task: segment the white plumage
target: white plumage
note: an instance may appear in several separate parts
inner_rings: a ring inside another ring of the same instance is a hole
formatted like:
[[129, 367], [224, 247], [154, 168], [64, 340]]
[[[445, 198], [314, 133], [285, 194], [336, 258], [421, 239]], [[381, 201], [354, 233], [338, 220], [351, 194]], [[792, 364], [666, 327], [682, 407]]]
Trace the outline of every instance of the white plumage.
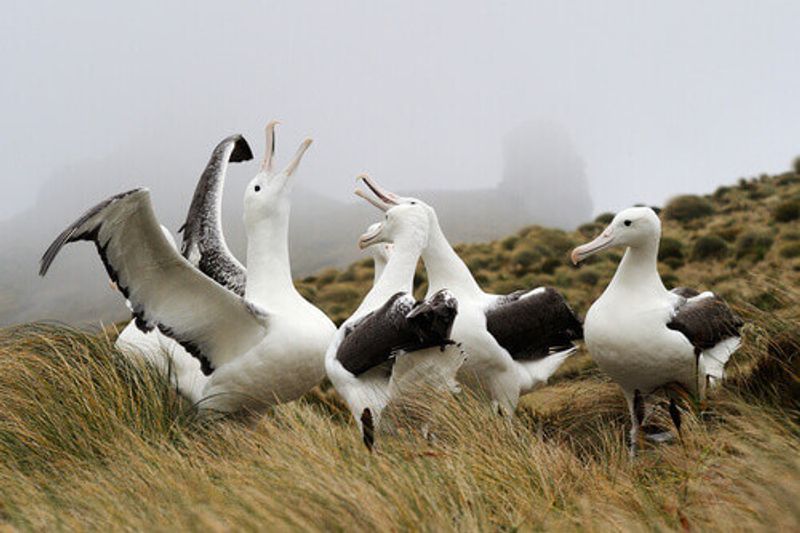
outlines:
[[[660, 387], [674, 382], [701, 398], [705, 397], [707, 385], [722, 379], [725, 364], [740, 344], [739, 331], [743, 322], [714, 293], [706, 292], [701, 294], [689, 289], [666, 290], [656, 268], [661, 226], [657, 216], [650, 208], [631, 208], [620, 212], [597, 239], [573, 250], [572, 259], [576, 263], [597, 252], [615, 246], [628, 248], [610, 284], [588, 312], [584, 324], [585, 341], [593, 359], [623, 390], [631, 412], [631, 452], [635, 452], [638, 429], [643, 421], [644, 405], [647, 395]], [[677, 408], [673, 404], [672, 410], [676, 425], [680, 424]]]

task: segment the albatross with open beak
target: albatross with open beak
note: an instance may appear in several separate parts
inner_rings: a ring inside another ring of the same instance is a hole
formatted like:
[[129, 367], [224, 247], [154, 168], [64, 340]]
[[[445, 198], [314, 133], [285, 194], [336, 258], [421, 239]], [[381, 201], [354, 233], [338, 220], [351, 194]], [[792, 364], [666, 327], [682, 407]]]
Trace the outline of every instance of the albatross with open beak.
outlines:
[[404, 207], [417, 209], [425, 213], [428, 225], [426, 243], [421, 255], [428, 275], [428, 296], [447, 288], [459, 302], [459, 313], [454, 323], [452, 336], [455, 341], [461, 344], [469, 357], [460, 370], [458, 377], [461, 382], [488, 395], [495, 409], [506, 415], [512, 415], [520, 396], [546, 383], [549, 378], [576, 349], [572, 342], [583, 337], [580, 321], [557, 290], [545, 287], [503, 295], [487, 294], [479, 286], [466, 265], [455, 252], [445, 237], [433, 208], [416, 198], [402, 197], [384, 189], [368, 176], [361, 176], [362, 181], [376, 195], [377, 201], [360, 192], [360, 194], [380, 209]]
[[325, 314], [302, 297], [293, 285], [288, 255], [288, 228], [293, 177], [312, 139], [305, 139], [288, 165], [281, 171], [273, 170], [274, 122], [267, 126], [267, 152], [260, 171], [249, 183], [244, 196], [244, 217], [247, 236], [247, 272], [244, 296], [209, 277], [179, 254], [165, 237], [157, 221], [147, 189], [136, 189], [116, 195], [93, 207], [58, 236], [42, 257], [40, 275], [45, 275], [64, 244], [81, 240], [93, 241], [110, 277], [132, 305], [137, 325], [144, 330], [157, 329], [175, 340], [200, 361], [202, 371], [208, 378], [200, 394], [199, 407], [203, 413], [230, 413], [245, 410], [259, 412], [276, 403], [295, 400], [324, 378], [324, 353], [336, 328]]
[[393, 249], [384, 270], [352, 316], [342, 324], [328, 349], [326, 356], [327, 373], [336, 390], [345, 400], [361, 431], [364, 442], [371, 450], [383, 411], [390, 401], [399, 400], [420, 386], [452, 390], [456, 388], [455, 376], [465, 357], [463, 351], [450, 340], [450, 332], [458, 310], [458, 303], [447, 290], [441, 290], [422, 301], [413, 298], [413, 279], [420, 253], [426, 244], [428, 228], [427, 215], [420, 206], [382, 206], [386, 217], [383, 223], [372, 226], [358, 241], [362, 249], [388, 242], [393, 242]]

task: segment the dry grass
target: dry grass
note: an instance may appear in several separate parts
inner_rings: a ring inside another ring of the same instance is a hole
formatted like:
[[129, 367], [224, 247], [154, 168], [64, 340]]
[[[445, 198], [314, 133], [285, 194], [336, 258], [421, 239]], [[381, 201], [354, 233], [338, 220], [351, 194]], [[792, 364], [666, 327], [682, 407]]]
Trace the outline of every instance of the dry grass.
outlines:
[[426, 403], [436, 435], [433, 445], [411, 430], [380, 438], [378, 452], [368, 455], [349, 419], [319, 393], [304, 401], [278, 408], [252, 425], [233, 420], [200, 425], [161, 380], [146, 369], [135, 367], [113, 350], [111, 339], [54, 326], [29, 326], [3, 331], [0, 340], [4, 371], [0, 380], [0, 515], [7, 524], [24, 529], [110, 529], [179, 530], [265, 529], [284, 530], [408, 530], [585, 529], [589, 530], [796, 529], [800, 524], [800, 439], [798, 382], [800, 295], [789, 292], [787, 305], [793, 312], [780, 317], [751, 308], [746, 347], [738, 354], [730, 381], [714, 398], [713, 410], [701, 419], [688, 413], [683, 443], [646, 449], [635, 463], [628, 459], [623, 435], [627, 419], [622, 396], [583, 356], [568, 364], [552, 386], [529, 396], [513, 422], [494, 416], [484, 405], [467, 396]]
[[[0, 522], [24, 530], [141, 530], [527, 530], [798, 530], [800, 521], [800, 258], [779, 257], [780, 244], [800, 241], [797, 226], [772, 219], [777, 203], [800, 195], [800, 177], [792, 173], [724, 188], [708, 198], [715, 214], [700, 220], [665, 223], [665, 235], [680, 243], [660, 267], [670, 282], [716, 289], [730, 299], [748, 319], [745, 344], [730, 365], [730, 377], [703, 415], [686, 413], [683, 442], [645, 449], [636, 462], [629, 461], [624, 436], [628, 418], [621, 394], [583, 354], [566, 363], [550, 386], [526, 397], [514, 420], [502, 420], [471, 396], [422, 402], [422, 409], [431, 416], [436, 438], [432, 444], [407, 428], [380, 438], [376, 454], [368, 454], [334, 392], [319, 389], [294, 404], [281, 406], [253, 423], [229, 420], [201, 425], [160, 376], [130, 363], [113, 349], [112, 337], [104, 332], [91, 334], [53, 325], [31, 325], [0, 331]], [[581, 312], [599, 293], [615, 268], [614, 256], [597, 258], [580, 271], [566, 265], [565, 251], [588, 236], [532, 227], [499, 242], [458, 247], [486, 289], [502, 292], [544, 283], [560, 287]], [[347, 316], [371, 281], [371, 268], [363, 261], [343, 271], [329, 270], [300, 282], [301, 289], [338, 319]], [[773, 247], [734, 261], [734, 254], [706, 263], [691, 261], [692, 244], [705, 235], [720, 236], [735, 251], [746, 231], [759, 231], [776, 239]], [[668, 417], [659, 412], [656, 421], [668, 426]]]

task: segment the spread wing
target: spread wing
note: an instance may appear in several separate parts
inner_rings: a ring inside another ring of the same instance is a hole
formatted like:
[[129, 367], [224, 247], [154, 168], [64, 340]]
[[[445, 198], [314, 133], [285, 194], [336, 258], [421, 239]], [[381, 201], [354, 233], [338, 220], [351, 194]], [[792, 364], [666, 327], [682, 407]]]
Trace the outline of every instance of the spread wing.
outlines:
[[40, 275], [45, 275], [55, 257], [65, 244], [82, 240], [93, 241], [109, 275], [132, 306], [137, 325], [145, 331], [156, 327], [175, 340], [201, 361], [203, 372], [207, 374], [258, 344], [266, 332], [268, 317], [266, 312], [216, 283], [194, 267], [170, 245], [156, 219], [147, 189], [135, 189], [111, 197], [92, 208], [60, 234], [45, 252], [40, 263]]
[[493, 306], [486, 310], [487, 329], [500, 345], [510, 353], [513, 359], [518, 360], [540, 359], [554, 352], [572, 347], [572, 342], [583, 337], [582, 324], [560, 293], [554, 289], [542, 287], [526, 293], [521, 291], [499, 297]]
[[739, 332], [744, 323], [740, 316], [734, 313], [724, 301], [716, 295], [710, 292], [699, 294], [691, 289], [677, 288], [671, 291], [681, 297], [675, 307], [673, 316], [666, 327], [680, 332], [690, 341], [698, 355], [702, 352], [713, 348], [722, 342], [733, 337], [739, 337]]
[[221, 220], [222, 195], [228, 163], [245, 161], [253, 159], [252, 151], [244, 138], [240, 135], [234, 135], [226, 138], [217, 145], [196, 187], [186, 220], [179, 232], [183, 232], [181, 253], [192, 264], [220, 284], [243, 297], [246, 281], [246, 270], [230, 251], [224, 237]]

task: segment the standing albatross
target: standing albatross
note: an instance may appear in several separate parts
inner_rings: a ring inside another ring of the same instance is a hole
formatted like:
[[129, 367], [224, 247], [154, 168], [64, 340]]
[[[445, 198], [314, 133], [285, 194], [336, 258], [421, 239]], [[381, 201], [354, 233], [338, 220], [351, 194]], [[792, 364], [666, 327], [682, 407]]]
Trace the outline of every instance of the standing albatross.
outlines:
[[445, 288], [455, 296], [459, 304], [459, 312], [454, 323], [452, 337], [470, 355], [458, 373], [459, 381], [478, 391], [487, 393], [495, 409], [508, 416], [513, 414], [521, 394], [525, 394], [544, 384], [566, 359], [577, 350], [572, 342], [582, 338], [581, 323], [562, 296], [554, 289], [546, 287], [504, 295], [486, 294], [476, 282], [469, 269], [452, 248], [440, 227], [435, 209], [418, 199], [399, 196], [384, 189], [368, 176], [361, 176], [362, 181], [377, 196], [377, 200], [366, 197], [373, 205], [384, 210], [393, 206], [414, 206], [426, 213], [428, 224], [428, 240], [421, 254], [428, 276], [428, 297]]
[[[612, 280], [601, 296], [589, 309], [584, 322], [585, 342], [592, 357], [601, 369], [620, 385], [627, 401], [631, 415], [630, 450], [632, 455], [636, 453], [638, 431], [645, 416], [645, 402], [647, 395], [660, 387], [674, 382], [683, 386], [692, 394], [704, 399], [708, 387], [723, 378], [725, 364], [740, 345], [740, 330], [744, 323], [722, 299], [710, 292], [699, 293], [689, 288], [665, 289], [657, 269], [657, 257], [661, 232], [660, 220], [651, 208], [635, 207], [620, 211], [597, 239], [574, 249], [571, 260], [576, 264], [595, 253], [613, 247], [625, 247], [626, 251]], [[673, 398], [670, 404], [670, 413], [676, 426], [680, 431], [680, 415]]]
[[426, 243], [428, 226], [426, 213], [419, 206], [400, 206], [387, 210], [385, 221], [372, 226], [358, 241], [362, 249], [388, 242], [393, 242], [392, 251], [382, 272], [355, 312], [341, 325], [326, 353], [326, 369], [330, 380], [347, 404], [356, 421], [366, 446], [372, 450], [375, 431], [379, 429], [383, 410], [393, 400], [399, 400], [418, 386], [455, 390], [455, 376], [465, 357], [463, 351], [450, 340], [450, 332], [458, 310], [458, 303], [447, 290], [439, 291], [423, 301], [417, 301], [413, 296], [413, 279], [420, 254]]
[[208, 377], [199, 406], [204, 413], [229, 413], [244, 410], [260, 411], [273, 404], [295, 400], [324, 378], [324, 353], [336, 328], [328, 318], [299, 294], [292, 283], [288, 254], [288, 226], [292, 177], [312, 140], [306, 138], [285, 170], [275, 172], [272, 167], [274, 122], [267, 129], [267, 151], [260, 171], [249, 183], [244, 196], [244, 217], [247, 236], [247, 281], [244, 298], [208, 277], [179, 254], [166, 239], [156, 219], [147, 189], [135, 189], [112, 197], [92, 208], [57, 237], [42, 257], [40, 275], [44, 275], [61, 248], [67, 243], [83, 240], [93, 241], [109, 275], [132, 305], [139, 326], [145, 330], [155, 328], [178, 342], [201, 362], [201, 369]]

